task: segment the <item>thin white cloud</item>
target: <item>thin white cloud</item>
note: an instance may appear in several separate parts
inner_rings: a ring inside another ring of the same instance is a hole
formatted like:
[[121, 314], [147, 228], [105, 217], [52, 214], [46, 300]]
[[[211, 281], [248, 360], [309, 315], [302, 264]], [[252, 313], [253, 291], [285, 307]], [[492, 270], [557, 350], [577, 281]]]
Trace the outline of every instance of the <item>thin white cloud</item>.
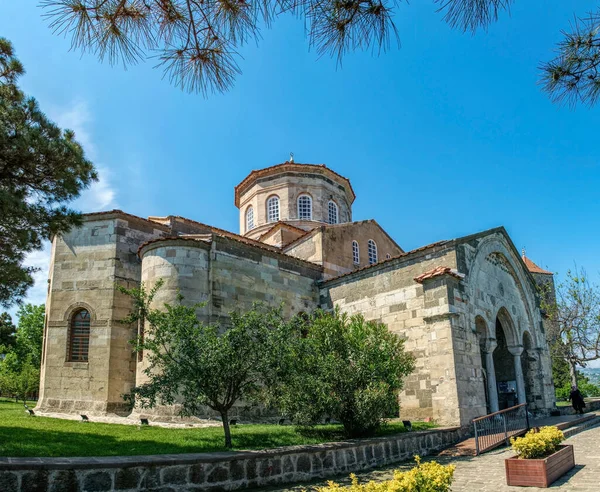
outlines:
[[[75, 101], [66, 108], [49, 108], [48, 116], [63, 129], [67, 128], [74, 131], [76, 139], [83, 147], [87, 157], [93, 162], [98, 172], [99, 180], [81, 194], [80, 198], [71, 204], [75, 209], [88, 212], [107, 210], [117, 208], [116, 192], [111, 182], [111, 171], [104, 165], [98, 162], [100, 158], [93, 140], [91, 131], [92, 119], [87, 103], [83, 101]], [[27, 266], [32, 266], [39, 269], [34, 275], [35, 284], [28, 292], [24, 302], [26, 303], [41, 304], [46, 302], [48, 272], [50, 260], [51, 246], [47, 241], [42, 250], [33, 252], [28, 255], [23, 263]], [[17, 311], [16, 307], [8, 311], [13, 314]]]
[[67, 108], [56, 108], [48, 112], [49, 116], [63, 129], [67, 128], [74, 131], [76, 140], [81, 144], [87, 156], [95, 165], [100, 179], [92, 184], [90, 188], [84, 191], [79, 199], [74, 202], [74, 206], [84, 212], [91, 212], [102, 211], [117, 208], [116, 192], [111, 182], [111, 171], [102, 164], [92, 137], [91, 129], [92, 123], [92, 117], [86, 102], [77, 100]]

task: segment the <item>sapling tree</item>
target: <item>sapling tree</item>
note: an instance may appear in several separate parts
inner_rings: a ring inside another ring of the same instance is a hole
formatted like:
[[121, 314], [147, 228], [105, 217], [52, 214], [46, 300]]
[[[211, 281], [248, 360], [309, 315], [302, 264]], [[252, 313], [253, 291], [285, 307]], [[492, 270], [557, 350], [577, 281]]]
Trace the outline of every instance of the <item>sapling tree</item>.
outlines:
[[135, 387], [129, 397], [143, 408], [179, 403], [181, 407], [181, 416], [206, 416], [206, 407], [218, 412], [221, 417], [225, 436], [225, 447], [231, 448], [230, 411], [235, 404], [243, 401], [247, 404], [257, 398], [265, 373], [272, 364], [268, 362], [272, 353], [273, 333], [278, 333], [280, 325], [284, 323], [280, 310], [265, 308], [259, 305], [244, 313], [230, 313], [228, 326], [207, 324], [199, 320], [197, 313], [199, 305], [186, 305], [181, 297], [174, 305], [166, 304], [159, 310], [151, 306], [157, 289], [156, 285], [151, 291], [140, 289], [120, 289], [134, 298], [136, 308], [124, 322], [133, 323], [142, 320], [145, 326], [144, 334], [136, 339], [136, 351], [143, 351], [147, 381]]
[[550, 320], [548, 338], [553, 356], [564, 360], [568, 365], [571, 385], [578, 387], [577, 367], [584, 367], [591, 361], [600, 359], [600, 292], [596, 285], [591, 284], [583, 268], [567, 272], [565, 281], [557, 287], [555, 297], [547, 295], [542, 295], [542, 308]]

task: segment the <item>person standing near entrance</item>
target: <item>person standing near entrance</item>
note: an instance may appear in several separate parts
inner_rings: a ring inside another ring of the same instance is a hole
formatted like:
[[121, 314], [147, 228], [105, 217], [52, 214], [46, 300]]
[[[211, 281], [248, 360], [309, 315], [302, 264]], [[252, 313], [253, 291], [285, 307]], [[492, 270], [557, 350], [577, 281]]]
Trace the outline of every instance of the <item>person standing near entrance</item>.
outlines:
[[576, 413], [584, 414], [583, 409], [586, 406], [584, 401], [583, 396], [579, 390], [579, 389], [572, 385], [572, 390], [571, 390], [569, 398]]

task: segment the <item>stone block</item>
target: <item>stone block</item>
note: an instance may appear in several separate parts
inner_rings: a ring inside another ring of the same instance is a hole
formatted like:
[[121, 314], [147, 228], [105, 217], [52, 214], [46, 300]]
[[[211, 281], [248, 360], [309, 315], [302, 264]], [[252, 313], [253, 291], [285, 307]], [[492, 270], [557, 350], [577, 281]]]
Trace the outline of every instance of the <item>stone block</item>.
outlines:
[[[49, 492], [79, 492], [81, 489], [76, 474], [74, 470], [61, 470], [52, 474], [49, 481]], [[1, 486], [0, 490], [3, 490]], [[137, 482], [135, 486], [137, 487]]]
[[230, 480], [233, 482], [240, 481], [244, 479], [246, 475], [245, 470], [245, 461], [241, 460], [237, 460], [235, 461], [231, 461], [229, 465], [230, 467]]
[[212, 470], [208, 473], [207, 478], [207, 483], [217, 483], [224, 482], [229, 480], [229, 471], [228, 467], [224, 464], [214, 466]]
[[309, 457], [305, 454], [300, 454], [297, 459], [296, 466], [296, 471], [299, 473], [307, 474], [311, 472], [311, 462]]
[[4, 471], [0, 473], [0, 490], [5, 491], [16, 491], [18, 487], [18, 476], [15, 472]]
[[201, 463], [191, 465], [190, 470], [190, 482], [193, 484], [202, 484], [206, 481], [205, 465]]
[[177, 465], [175, 466], [171, 466], [164, 468], [161, 472], [161, 483], [167, 485], [176, 484], [176, 485], [188, 483], [188, 477], [189, 467], [182, 465]]
[[136, 468], [124, 468], [118, 470], [115, 475], [115, 490], [121, 490], [134, 489], [138, 487], [141, 475], [140, 470]]
[[22, 474], [21, 481], [21, 489], [25, 491], [32, 492], [47, 492], [48, 488], [48, 472], [44, 470], [33, 472], [26, 472]]
[[84, 479], [83, 484], [83, 489], [87, 492], [104, 492], [112, 490], [112, 477], [110, 471], [94, 471], [87, 474]]

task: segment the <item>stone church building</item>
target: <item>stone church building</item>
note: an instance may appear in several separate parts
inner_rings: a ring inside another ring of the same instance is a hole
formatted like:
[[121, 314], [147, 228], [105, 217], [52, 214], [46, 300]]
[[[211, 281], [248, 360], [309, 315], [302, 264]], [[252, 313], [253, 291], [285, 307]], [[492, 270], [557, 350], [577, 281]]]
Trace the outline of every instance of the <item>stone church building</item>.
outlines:
[[[285, 163], [251, 172], [235, 189], [235, 204], [239, 211], [241, 233], [237, 234], [179, 216], [137, 217], [118, 210], [86, 214], [82, 226], [61, 237], [55, 237], [52, 246], [38, 411], [96, 415], [129, 413], [121, 397], [143, 378], [144, 358], [135, 355], [129, 342], [135, 337], [137, 328], [119, 323], [131, 309], [130, 299], [115, 289], [115, 283], [129, 287], [165, 281], [154, 302], [174, 302], [179, 290], [189, 303], [206, 302], [199, 314], [204, 321], [216, 322], [226, 319], [229, 311], [249, 309], [255, 301], [284, 306], [287, 315], [336, 306], [343, 311], [386, 323], [390, 330], [407, 338], [406, 348], [416, 356], [417, 368], [408, 378], [400, 397], [402, 417], [412, 419], [431, 418], [445, 425], [467, 425], [475, 417], [526, 401], [531, 410], [543, 413], [555, 407], [550, 360], [535, 282], [553, 282], [552, 275], [519, 253], [504, 228], [500, 227], [457, 239], [440, 241], [411, 251], [404, 251], [375, 220], [352, 221], [352, 206], [356, 195], [349, 180], [323, 165]], [[156, 418], [169, 416], [172, 410], [162, 408]]]

